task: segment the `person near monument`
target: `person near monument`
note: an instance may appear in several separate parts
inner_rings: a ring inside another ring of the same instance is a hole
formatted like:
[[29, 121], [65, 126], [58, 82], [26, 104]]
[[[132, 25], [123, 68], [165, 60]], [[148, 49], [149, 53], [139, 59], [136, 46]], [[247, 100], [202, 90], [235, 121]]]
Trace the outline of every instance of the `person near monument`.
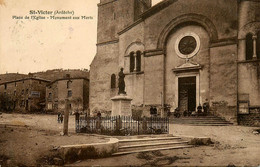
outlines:
[[150, 109], [150, 115], [153, 116], [157, 115], [157, 108], [156, 110], [155, 106], [151, 106]]
[[119, 76], [118, 83], [119, 90], [118, 94], [126, 94], [125, 89], [125, 80], [124, 82], [125, 74], [123, 72], [124, 69], [122, 67], [118, 75]]
[[99, 130], [101, 129], [101, 112], [98, 112], [97, 114], [96, 125], [96, 129]]
[[98, 118], [101, 118], [101, 112], [98, 112], [97, 115]]
[[198, 116], [201, 116], [202, 112], [202, 107], [200, 103], [199, 106], [198, 105], [197, 110]]
[[157, 116], [157, 109], [154, 105], [153, 110], [154, 116]]
[[75, 120], [78, 124], [79, 123], [80, 115], [78, 111], [76, 111], [75, 114]]
[[150, 114], [152, 117], [153, 113], [153, 106], [151, 106], [150, 109]]
[[209, 103], [207, 98], [203, 104], [203, 115], [207, 115], [209, 111]]
[[176, 107], [173, 114], [176, 118], [179, 118], [181, 115], [179, 108], [180, 107]]
[[64, 122], [63, 121], [63, 114], [61, 112], [60, 117], [60, 123]]
[[61, 114], [62, 113], [58, 112], [58, 119], [57, 120], [59, 124], [60, 122], [60, 118]]

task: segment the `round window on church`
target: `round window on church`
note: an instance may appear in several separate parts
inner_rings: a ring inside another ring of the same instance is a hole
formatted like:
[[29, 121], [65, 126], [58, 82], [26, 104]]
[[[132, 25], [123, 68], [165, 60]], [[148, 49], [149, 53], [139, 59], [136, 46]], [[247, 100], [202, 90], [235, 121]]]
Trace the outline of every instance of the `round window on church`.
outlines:
[[180, 52], [185, 55], [191, 54], [196, 48], [197, 44], [195, 38], [191, 36], [186, 36], [182, 38], [179, 43], [178, 47]]
[[190, 32], [188, 33], [186, 33], [179, 36], [176, 41], [175, 48], [177, 54], [180, 58], [184, 58], [185, 59], [190, 58], [196, 55], [199, 50], [200, 44], [199, 36], [197, 34]]

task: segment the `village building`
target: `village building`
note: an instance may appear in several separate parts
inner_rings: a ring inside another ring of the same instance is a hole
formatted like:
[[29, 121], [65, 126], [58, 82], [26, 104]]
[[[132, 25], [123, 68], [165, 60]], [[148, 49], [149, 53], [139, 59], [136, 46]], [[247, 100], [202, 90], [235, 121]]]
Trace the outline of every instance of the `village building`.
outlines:
[[46, 110], [49, 111], [57, 113], [59, 112], [64, 113], [65, 109], [67, 103], [70, 113], [79, 112], [81, 113], [86, 112], [89, 106], [89, 79], [80, 77], [70, 77], [70, 75], [65, 76], [67, 77], [53, 81], [46, 86]]
[[43, 111], [45, 102], [45, 93], [46, 85], [51, 81], [43, 79], [33, 77], [30, 77], [26, 78], [4, 82], [0, 84], [1, 109], [7, 111], [32, 112], [34, 112]]
[[117, 82], [119, 69], [124, 67], [126, 89], [127, 95], [132, 98], [132, 108], [141, 108], [144, 114], [149, 112], [150, 106], [156, 106], [159, 110], [165, 106], [173, 108], [179, 107], [182, 112], [186, 110], [195, 111], [199, 105], [208, 102], [210, 107], [210, 112], [215, 115], [220, 116], [231, 122], [246, 125], [259, 125], [260, 107], [260, 1], [252, 0], [164, 0], [152, 7], [150, 0], [101, 0], [98, 7], [97, 53], [90, 67], [90, 109], [92, 113], [99, 111], [110, 113], [112, 104], [111, 98], [118, 94]]

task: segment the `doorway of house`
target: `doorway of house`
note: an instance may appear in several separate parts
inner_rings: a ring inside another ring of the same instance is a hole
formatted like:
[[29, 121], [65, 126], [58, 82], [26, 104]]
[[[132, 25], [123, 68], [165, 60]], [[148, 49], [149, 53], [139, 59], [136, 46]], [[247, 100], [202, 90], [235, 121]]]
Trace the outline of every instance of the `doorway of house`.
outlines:
[[27, 112], [28, 110], [28, 105], [29, 103], [27, 99], [26, 101], [26, 103], [25, 108]]
[[180, 111], [180, 112], [189, 111], [191, 112], [196, 110], [196, 76], [192, 77], [182, 77], [178, 79], [178, 95], [179, 97], [178, 104]]

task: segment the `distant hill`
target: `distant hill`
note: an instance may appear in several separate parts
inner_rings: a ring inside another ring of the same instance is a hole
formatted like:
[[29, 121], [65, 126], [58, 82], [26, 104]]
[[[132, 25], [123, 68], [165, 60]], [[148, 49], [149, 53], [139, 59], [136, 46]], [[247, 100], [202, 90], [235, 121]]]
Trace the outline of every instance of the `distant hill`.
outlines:
[[49, 70], [45, 71], [32, 73], [26, 74], [12, 73], [0, 74], [0, 83], [21, 79], [29, 77], [35, 77], [44, 79], [52, 81], [63, 78], [68, 74], [71, 76], [69, 77], [80, 77], [89, 78], [89, 73], [88, 69], [82, 69], [84, 70], [76, 69], [65, 69], [67, 70], [61, 69], [52, 69], [54, 70]]
[[59, 79], [63, 78], [68, 74], [70, 74], [70, 77], [80, 77], [89, 78], [89, 71], [87, 69], [83, 70], [75, 69], [70, 69], [66, 70], [60, 69], [55, 69], [53, 70], [49, 70], [41, 72], [31, 73], [28, 75], [33, 75], [31, 76], [42, 78], [53, 81]]
[[26, 74], [12, 73], [8, 73], [4, 74], [0, 74], [0, 83], [2, 83], [8, 81], [16, 80], [28, 77], [28, 75]]

